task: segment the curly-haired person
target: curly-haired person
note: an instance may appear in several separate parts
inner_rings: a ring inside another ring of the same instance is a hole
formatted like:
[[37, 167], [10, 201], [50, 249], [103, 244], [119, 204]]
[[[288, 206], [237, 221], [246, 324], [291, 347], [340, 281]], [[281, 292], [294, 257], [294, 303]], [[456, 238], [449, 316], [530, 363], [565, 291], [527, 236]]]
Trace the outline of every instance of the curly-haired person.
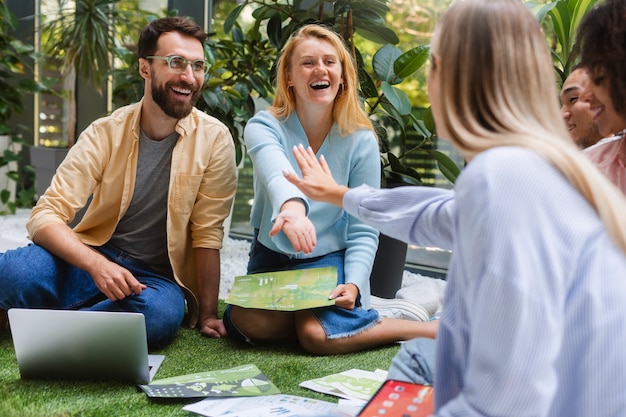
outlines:
[[626, 3], [622, 0], [607, 0], [587, 13], [579, 26], [577, 40], [582, 65], [588, 68], [592, 80], [581, 94], [581, 98], [589, 103], [596, 122], [603, 136], [612, 136], [585, 150], [585, 154], [594, 162], [602, 172], [626, 194], [626, 142], [623, 138], [626, 131], [626, 74], [623, 70], [626, 66]]

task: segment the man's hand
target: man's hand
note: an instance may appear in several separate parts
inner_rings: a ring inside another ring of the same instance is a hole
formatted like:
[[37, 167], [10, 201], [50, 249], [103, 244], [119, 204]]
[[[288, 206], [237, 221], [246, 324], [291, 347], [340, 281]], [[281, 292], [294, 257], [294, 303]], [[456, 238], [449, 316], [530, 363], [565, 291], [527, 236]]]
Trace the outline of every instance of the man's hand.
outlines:
[[34, 242], [73, 265], [89, 273], [98, 289], [112, 301], [120, 300], [133, 294], [138, 295], [147, 287], [142, 284], [126, 269], [109, 260], [99, 252], [84, 244], [68, 226], [64, 224], [53, 223], [41, 229], [34, 238]]
[[205, 336], [218, 339], [227, 336], [227, 333], [222, 320], [217, 318], [208, 318], [202, 320], [200, 324], [200, 333]]
[[138, 281], [128, 270], [101, 256], [97, 261], [94, 266], [87, 271], [91, 276], [99, 290], [106, 295], [109, 300], [114, 301], [121, 300], [130, 295], [139, 295], [147, 287]]

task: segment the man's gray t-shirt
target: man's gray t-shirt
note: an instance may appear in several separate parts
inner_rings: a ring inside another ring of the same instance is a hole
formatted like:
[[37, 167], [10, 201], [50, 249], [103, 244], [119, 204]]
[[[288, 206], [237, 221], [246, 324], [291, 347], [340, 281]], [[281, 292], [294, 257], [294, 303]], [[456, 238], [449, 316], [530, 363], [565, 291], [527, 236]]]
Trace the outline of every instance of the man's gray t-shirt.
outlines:
[[167, 212], [167, 202], [172, 155], [173, 149], [179, 137], [178, 133], [174, 132], [162, 140], [158, 141], [147, 138], [142, 129], [140, 133], [136, 178], [133, 196], [127, 211], [120, 221], [109, 243], [149, 266], [152, 270], [173, 279], [173, 274], [168, 255], [166, 226]]

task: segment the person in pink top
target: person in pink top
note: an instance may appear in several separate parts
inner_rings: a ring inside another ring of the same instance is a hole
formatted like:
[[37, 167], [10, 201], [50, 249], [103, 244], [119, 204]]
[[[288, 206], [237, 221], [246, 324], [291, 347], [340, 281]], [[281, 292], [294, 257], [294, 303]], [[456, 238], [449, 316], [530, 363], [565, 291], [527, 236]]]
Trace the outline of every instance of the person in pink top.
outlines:
[[619, 134], [605, 139], [593, 146], [584, 150], [583, 151], [600, 170], [626, 195], [626, 141], [623, 140], [624, 136], [623, 129]]
[[577, 33], [577, 43], [580, 48], [581, 64], [588, 69], [591, 81], [581, 94], [581, 98], [588, 103], [602, 135], [607, 138], [588, 148], [583, 151], [606, 176], [626, 194], [626, 142], [624, 138], [626, 131], [626, 74], [623, 69], [626, 64], [626, 27], [622, 24], [626, 19], [626, 5], [622, 2], [611, 2], [600, 12], [596, 11], [582, 21]]

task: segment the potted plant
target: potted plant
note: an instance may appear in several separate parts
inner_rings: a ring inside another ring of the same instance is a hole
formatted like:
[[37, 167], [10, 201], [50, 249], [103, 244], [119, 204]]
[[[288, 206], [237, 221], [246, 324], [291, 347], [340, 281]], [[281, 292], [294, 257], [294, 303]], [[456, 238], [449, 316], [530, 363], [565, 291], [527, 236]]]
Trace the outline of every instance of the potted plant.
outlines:
[[3, 1], [0, 5], [0, 51], [0, 97], [0, 214], [14, 213], [18, 204], [32, 204], [34, 193], [33, 189], [24, 187], [18, 190], [18, 182], [24, 184], [25, 169], [21, 173], [19, 164], [22, 159], [22, 148], [24, 144], [19, 134], [20, 127], [11, 122], [11, 115], [23, 112], [24, 105], [23, 100], [30, 94], [45, 89], [45, 85], [36, 83], [31, 77], [23, 77], [37, 56], [32, 45], [28, 45], [15, 38], [12, 33], [17, 27], [17, 19]]

